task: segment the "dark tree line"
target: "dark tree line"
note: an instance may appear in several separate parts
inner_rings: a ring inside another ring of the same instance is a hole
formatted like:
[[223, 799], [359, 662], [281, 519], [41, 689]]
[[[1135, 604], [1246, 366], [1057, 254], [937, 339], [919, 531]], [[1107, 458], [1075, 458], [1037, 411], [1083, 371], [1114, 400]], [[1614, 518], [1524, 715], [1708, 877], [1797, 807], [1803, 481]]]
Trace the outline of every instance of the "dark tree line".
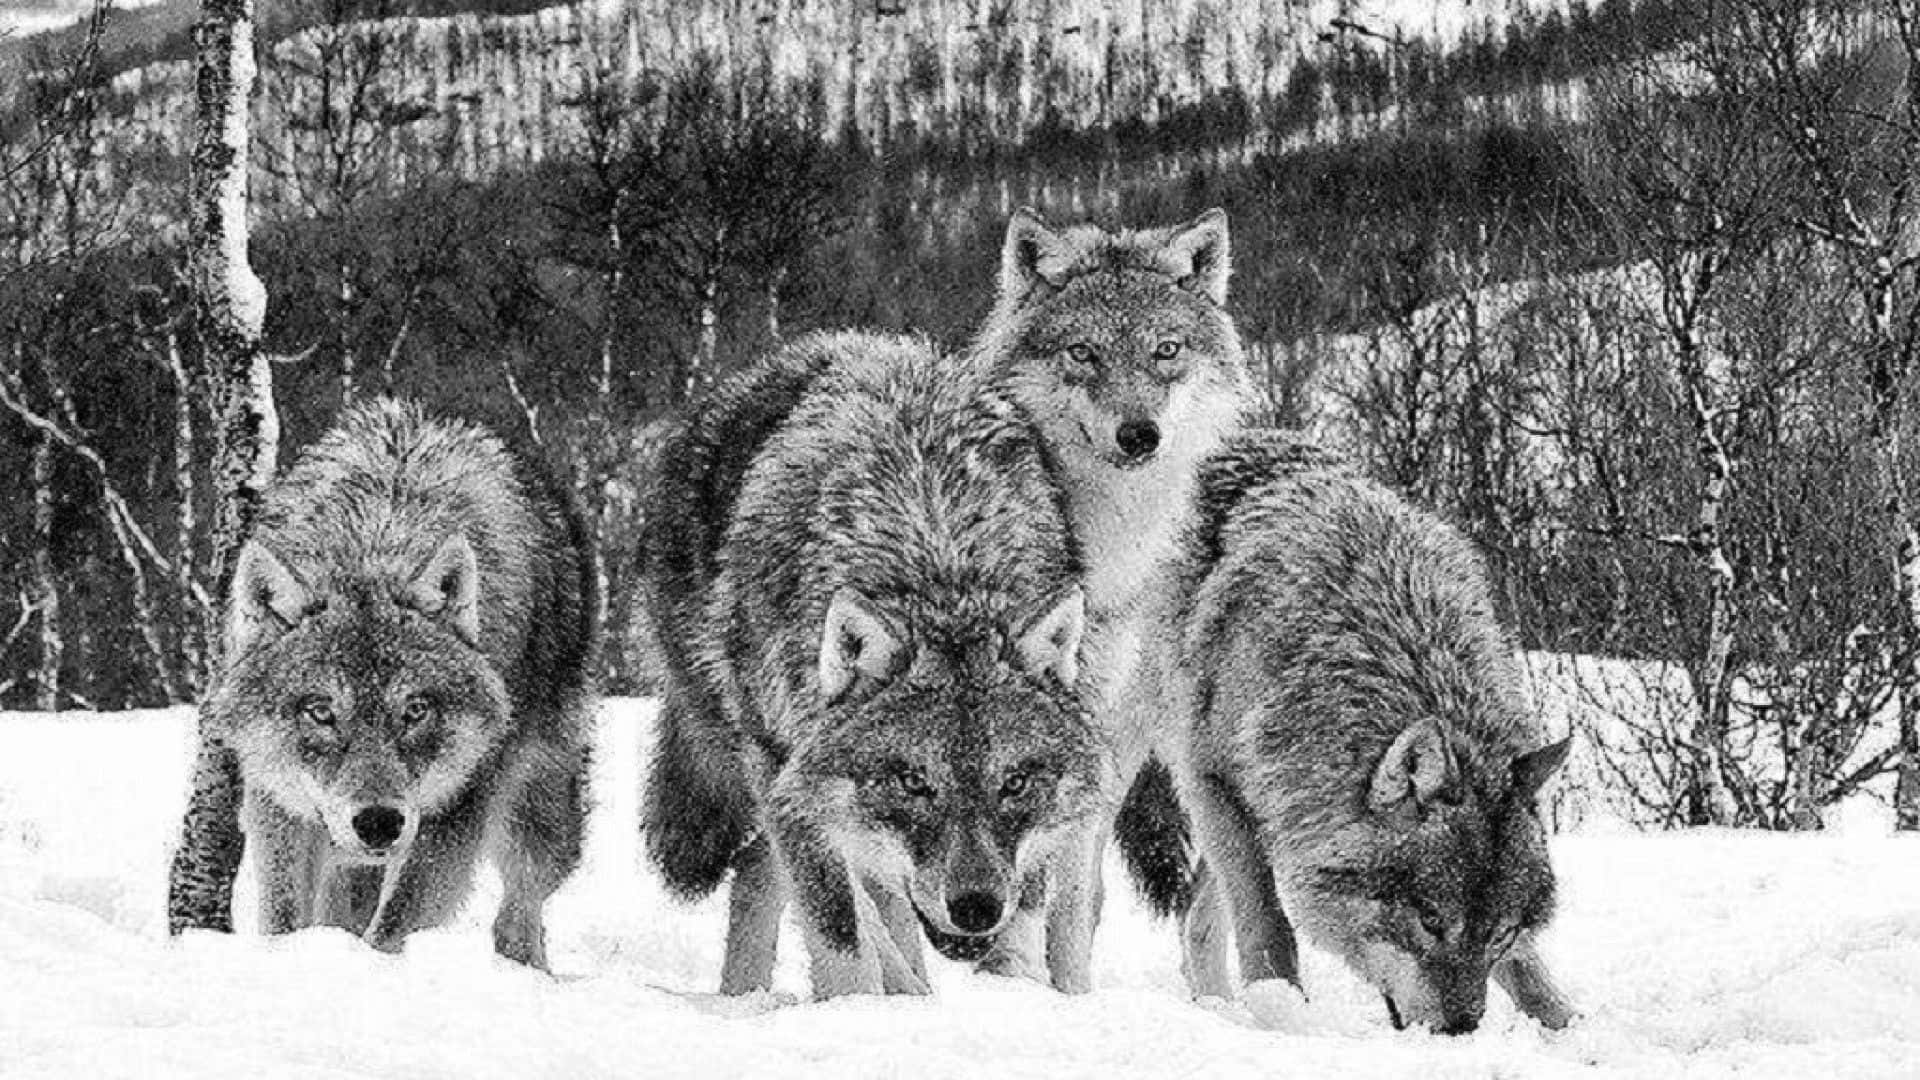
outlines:
[[[1582, 123], [1447, 120], [1385, 128], [1337, 144], [1221, 158], [1207, 148], [1215, 134], [1297, 122], [1226, 98], [1156, 132], [1061, 133], [1059, 142], [971, 159], [932, 145], [879, 153], [819, 127], [807, 102], [698, 66], [678, 79], [623, 78], [609, 62], [567, 104], [579, 136], [540, 166], [474, 183], [446, 175], [418, 103], [382, 92], [381, 45], [355, 24], [385, 0], [312, 0], [309, 47], [262, 72], [279, 135], [254, 151], [286, 197], [256, 215], [251, 259], [268, 296], [261, 371], [288, 451], [316, 436], [355, 395], [410, 393], [538, 444], [574, 484], [604, 549], [619, 634], [642, 489], [661, 422], [700, 387], [788, 334], [851, 324], [920, 329], [958, 345], [984, 313], [1006, 211], [1021, 203], [1130, 223], [1174, 219], [1218, 203], [1234, 215], [1236, 309], [1275, 421], [1309, 426], [1471, 530], [1500, 574], [1503, 602], [1529, 650], [1602, 658], [1641, 681], [1626, 709], [1579, 664], [1562, 680], [1593, 698], [1594, 767], [1615, 798], [1646, 822], [1815, 827], [1839, 800], [1901, 780], [1903, 823], [1920, 811], [1914, 735], [1914, 589], [1920, 546], [1911, 534], [1910, 391], [1919, 310], [1914, 283], [1912, 21], [1901, 1], [1730, 0], [1707, 7], [1602, 4], [1514, 29], [1497, 54], [1592, 80], [1592, 114]], [[98, 53], [48, 51], [35, 124], [7, 129], [7, 269], [0, 272], [0, 479], [28, 510], [0, 521], [0, 701], [16, 706], [133, 705], [192, 699], [207, 657], [204, 624], [218, 591], [219, 450], [230, 397], [184, 250], [166, 229], [105, 229], [88, 185], [87, 93], [99, 83]], [[1501, 65], [1471, 50], [1439, 60], [1348, 28], [1326, 47], [1330, 65], [1391, 56], [1388, 101]], [[614, 688], [637, 685], [615, 648]], [[1655, 63], [1625, 45], [1659, 39]]]

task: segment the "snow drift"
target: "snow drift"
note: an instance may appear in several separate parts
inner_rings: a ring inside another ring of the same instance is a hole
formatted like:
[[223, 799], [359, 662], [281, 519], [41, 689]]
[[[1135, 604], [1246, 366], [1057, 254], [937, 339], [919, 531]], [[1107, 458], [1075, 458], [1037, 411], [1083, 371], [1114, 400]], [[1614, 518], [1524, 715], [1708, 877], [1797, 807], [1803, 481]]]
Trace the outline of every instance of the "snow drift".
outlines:
[[[1172, 927], [1151, 921], [1125, 892], [1118, 870], [1098, 953], [1099, 992], [1078, 999], [941, 964], [933, 998], [807, 1002], [803, 961], [790, 932], [775, 994], [740, 1001], [713, 996], [724, 926], [724, 902], [685, 907], [669, 901], [642, 863], [635, 823], [650, 707], [616, 700], [603, 711], [588, 862], [549, 909], [554, 978], [493, 958], [486, 928], [495, 891], [486, 883], [455, 927], [414, 937], [403, 957], [380, 956], [340, 932], [317, 930], [270, 941], [247, 934], [163, 937], [164, 875], [191, 761], [192, 719], [186, 711], [44, 717], [0, 713], [0, 1077], [450, 1077], [993, 1076], [997, 1077], [1514, 1076], [1914, 1076], [1920, 1045], [1920, 839], [1870, 834], [1784, 836], [1723, 833], [1573, 835], [1555, 841], [1563, 903], [1545, 950], [1587, 1014], [1567, 1033], [1544, 1033], [1497, 999], [1481, 1032], [1460, 1039], [1391, 1030], [1377, 999], [1322, 955], [1307, 955], [1308, 1005], [1281, 986], [1256, 987], [1249, 1005], [1195, 1005], [1183, 994]], [[240, 923], [251, 925], [252, 882], [242, 877]]]

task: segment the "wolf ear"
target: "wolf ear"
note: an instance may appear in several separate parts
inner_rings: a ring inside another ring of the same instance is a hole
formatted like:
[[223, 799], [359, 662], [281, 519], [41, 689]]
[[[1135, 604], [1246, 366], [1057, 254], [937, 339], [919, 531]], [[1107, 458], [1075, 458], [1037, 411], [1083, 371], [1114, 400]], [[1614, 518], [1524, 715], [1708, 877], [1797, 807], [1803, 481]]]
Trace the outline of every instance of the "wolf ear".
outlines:
[[1564, 764], [1570, 752], [1573, 736], [1569, 735], [1556, 742], [1522, 755], [1515, 759], [1512, 766], [1512, 779], [1515, 795], [1523, 799], [1532, 799], [1544, 785]]
[[312, 590], [301, 578], [264, 544], [250, 540], [243, 545], [237, 559], [230, 590], [229, 615], [225, 650], [228, 657], [238, 656], [268, 633], [279, 633], [294, 628], [313, 608]]
[[1392, 812], [1404, 806], [1410, 797], [1417, 808], [1425, 808], [1449, 789], [1457, 780], [1458, 770], [1444, 731], [1436, 720], [1427, 719], [1404, 730], [1395, 738], [1376, 768], [1371, 783], [1369, 803], [1374, 811], [1382, 813]]
[[1061, 592], [1026, 621], [1018, 636], [1016, 645], [1023, 667], [1036, 676], [1051, 675], [1070, 689], [1077, 682], [1079, 651], [1085, 620], [1084, 590], [1076, 584]]
[[861, 674], [880, 682], [890, 677], [903, 647], [903, 640], [885, 618], [876, 612], [852, 588], [841, 588], [831, 599], [825, 618], [818, 661], [818, 680], [823, 701], [830, 704], [844, 695]]
[[1068, 242], [1046, 224], [1036, 211], [1023, 207], [1015, 212], [1009, 222], [1003, 248], [998, 290], [1003, 301], [1023, 299], [1037, 284], [1056, 288], [1064, 282], [1072, 260]]
[[1227, 300], [1230, 271], [1230, 247], [1227, 216], [1224, 210], [1213, 207], [1178, 229], [1164, 246], [1165, 258], [1182, 287], [1210, 298], [1215, 304], [1224, 306]]
[[478, 567], [475, 552], [464, 535], [456, 533], [445, 540], [406, 587], [405, 603], [423, 614], [446, 621], [468, 644], [477, 644], [480, 634], [478, 600]]

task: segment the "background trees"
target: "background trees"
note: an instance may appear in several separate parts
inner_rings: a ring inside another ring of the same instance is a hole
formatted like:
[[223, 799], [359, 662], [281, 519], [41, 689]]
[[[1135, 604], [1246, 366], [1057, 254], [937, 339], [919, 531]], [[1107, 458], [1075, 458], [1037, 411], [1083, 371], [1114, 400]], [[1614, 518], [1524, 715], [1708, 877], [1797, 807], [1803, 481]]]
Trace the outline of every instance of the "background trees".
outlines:
[[[1080, 44], [997, 23], [968, 30], [1004, 65], [969, 83], [934, 44], [895, 52], [880, 21], [861, 64], [796, 83], [779, 64], [783, 27], [758, 25], [730, 51], [636, 71], [623, 37], [550, 43], [593, 60], [578, 80], [523, 88], [554, 112], [532, 135], [443, 92], [419, 15], [500, 5], [312, 0], [275, 9], [257, 50], [262, 84], [251, 111], [258, 199], [249, 255], [265, 291], [217, 272], [183, 226], [213, 227], [230, 203], [178, 197], [190, 162], [126, 137], [127, 99], [102, 80], [131, 54], [125, 37], [52, 36], [37, 56], [0, 48], [0, 64], [39, 63], [32, 91], [5, 92], [0, 339], [0, 482], [25, 510], [0, 522], [0, 703], [116, 706], [192, 698], [212, 643], [204, 631], [226, 546], [277, 430], [295, 447], [325, 428], [345, 400], [374, 391], [419, 395], [541, 448], [574, 485], [601, 541], [619, 636], [652, 448], [686, 396], [786, 335], [852, 323], [918, 329], [958, 347], [985, 311], [1006, 213], [1028, 203], [1059, 219], [1160, 222], [1225, 204], [1236, 228], [1235, 307], [1274, 420], [1307, 426], [1467, 528], [1486, 550], [1520, 639], [1590, 736], [1590, 772], [1643, 821], [1817, 828], [1839, 802], [1904, 775], [1903, 821], [1920, 822], [1913, 693], [1920, 545], [1911, 522], [1911, 394], [1920, 302], [1915, 280], [1913, 22], [1908, 0], [1720, 0], [1710, 5], [1613, 0], [1471, 28], [1451, 47], [1343, 19], [1278, 82], [1174, 105], [1196, 69], [1126, 53], [1110, 85], [1071, 78]], [[619, 691], [641, 685], [618, 647], [607, 672]], [[1153, 108], [1125, 116], [1107, 107], [1150, 90]], [[867, 85], [892, 65], [913, 76], [881, 93]], [[539, 148], [517, 157], [483, 141], [525, 137]]]

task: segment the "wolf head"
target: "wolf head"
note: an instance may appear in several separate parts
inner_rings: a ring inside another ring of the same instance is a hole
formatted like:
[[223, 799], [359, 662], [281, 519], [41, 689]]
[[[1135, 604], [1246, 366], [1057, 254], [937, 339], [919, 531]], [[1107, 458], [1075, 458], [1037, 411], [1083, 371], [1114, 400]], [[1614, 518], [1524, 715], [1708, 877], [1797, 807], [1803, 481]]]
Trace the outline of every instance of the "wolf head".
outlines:
[[1318, 943], [1339, 955], [1383, 994], [1395, 1025], [1424, 1024], [1444, 1033], [1470, 1032], [1480, 1023], [1492, 966], [1546, 925], [1553, 913], [1555, 886], [1534, 796], [1566, 758], [1570, 739], [1518, 756], [1499, 775], [1475, 776], [1471, 757], [1451, 743], [1443, 724], [1429, 720], [1411, 726], [1396, 737], [1374, 769], [1361, 814], [1291, 870], [1289, 912]]
[[336, 847], [354, 858], [370, 860], [405, 856], [423, 818], [455, 801], [510, 727], [507, 687], [479, 648], [479, 575], [473, 548], [456, 533], [404, 580], [310, 580], [258, 540], [243, 547], [230, 592], [226, 632], [226, 669], [209, 703], [209, 718], [237, 750], [245, 780], [294, 814], [324, 823]]
[[1075, 454], [1116, 470], [1134, 469], [1161, 460], [1185, 469], [1205, 455], [1237, 424], [1245, 408], [1248, 381], [1237, 333], [1225, 309], [1230, 257], [1226, 214], [1216, 208], [1179, 227], [1111, 234], [1089, 225], [1055, 231], [1029, 209], [1014, 215], [1004, 243], [996, 304], [979, 345], [1010, 378], [1010, 385], [1056, 454]]
[[980, 638], [954, 637], [932, 626], [912, 627], [845, 588], [830, 603], [821, 638], [818, 679], [820, 699], [831, 715], [825, 736], [808, 747], [796, 770], [825, 801], [816, 811], [862, 874], [899, 885], [928, 924], [947, 934], [990, 935], [1002, 928], [1015, 908], [1020, 890], [1046, 861], [1069, 826], [1094, 810], [1102, 758], [1097, 735], [1072, 693], [1085, 603], [1075, 586], [1026, 617], [1007, 634]]

